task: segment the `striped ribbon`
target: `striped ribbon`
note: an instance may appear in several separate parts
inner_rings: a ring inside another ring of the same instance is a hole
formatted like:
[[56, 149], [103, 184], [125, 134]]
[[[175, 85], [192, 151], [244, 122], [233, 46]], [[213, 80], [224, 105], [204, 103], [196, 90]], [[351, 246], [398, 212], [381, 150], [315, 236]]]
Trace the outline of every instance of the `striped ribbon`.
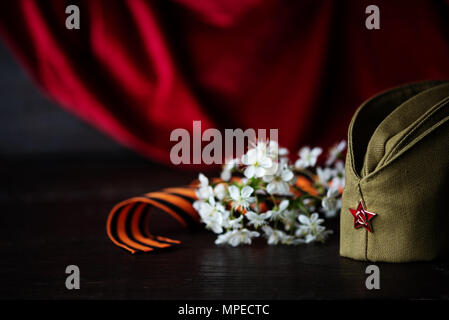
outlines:
[[152, 192], [139, 197], [134, 197], [117, 204], [110, 212], [107, 222], [107, 234], [114, 244], [128, 251], [133, 254], [141, 252], [147, 252], [170, 247], [180, 244], [180, 241], [151, 234], [149, 230], [149, 219], [151, 208], [155, 207], [170, 215], [185, 227], [193, 227], [199, 223], [199, 216], [192, 204], [197, 198], [194, 190], [194, 186], [179, 188], [168, 188], [158, 192]]
[[[157, 208], [168, 214], [184, 226], [192, 228], [198, 225], [200, 221], [199, 215], [193, 207], [193, 203], [197, 198], [195, 191], [198, 182], [194, 182], [192, 185], [178, 188], [167, 188], [157, 192], [148, 193], [142, 196], [130, 198], [116, 205], [111, 211], [108, 218], [106, 227], [108, 236], [115, 245], [124, 249], [133, 254], [143, 252], [149, 252], [160, 249], [172, 247], [180, 244], [181, 241], [151, 234], [149, 230], [150, 225], [149, 220], [150, 213], [152, 208]], [[306, 176], [299, 176], [296, 182], [296, 188], [293, 190], [296, 196], [306, 193], [316, 195], [317, 193], [313, 186], [313, 179]], [[213, 183], [224, 182], [214, 178]]]

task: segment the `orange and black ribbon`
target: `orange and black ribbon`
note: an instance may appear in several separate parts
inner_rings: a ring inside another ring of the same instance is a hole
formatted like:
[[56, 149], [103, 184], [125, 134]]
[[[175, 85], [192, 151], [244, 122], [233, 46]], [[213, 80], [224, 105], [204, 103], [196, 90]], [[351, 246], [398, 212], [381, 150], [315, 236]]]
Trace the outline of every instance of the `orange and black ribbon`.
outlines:
[[170, 247], [180, 244], [180, 241], [151, 234], [149, 230], [149, 217], [151, 209], [155, 207], [170, 215], [185, 227], [193, 227], [199, 223], [199, 216], [191, 204], [197, 199], [193, 186], [180, 188], [168, 188], [158, 192], [152, 192], [139, 197], [130, 198], [116, 205], [111, 211], [108, 218], [106, 227], [108, 236], [114, 244], [128, 251], [133, 254], [141, 252], [147, 252]]
[[[189, 186], [177, 188], [168, 188], [161, 191], [148, 193], [142, 196], [130, 198], [116, 205], [111, 211], [108, 218], [106, 227], [108, 236], [114, 244], [124, 249], [133, 254], [143, 252], [148, 252], [180, 245], [181, 241], [151, 234], [149, 230], [149, 217], [151, 209], [155, 207], [170, 215], [185, 227], [194, 227], [198, 225], [200, 221], [200, 217], [193, 207], [193, 203], [197, 198], [195, 191], [198, 182], [194, 182]], [[297, 187], [292, 190], [296, 196], [306, 193], [313, 194], [317, 194], [313, 186], [313, 178], [300, 175], [295, 185]], [[213, 179], [213, 183], [222, 183], [221, 179]], [[240, 180], [237, 178], [230, 181]]]

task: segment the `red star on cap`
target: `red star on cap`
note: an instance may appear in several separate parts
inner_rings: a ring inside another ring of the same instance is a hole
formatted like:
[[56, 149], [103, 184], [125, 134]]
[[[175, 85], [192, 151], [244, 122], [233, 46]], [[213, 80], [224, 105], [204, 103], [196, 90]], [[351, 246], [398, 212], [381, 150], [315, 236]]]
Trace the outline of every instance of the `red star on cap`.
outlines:
[[373, 232], [371, 227], [370, 220], [374, 218], [377, 214], [372, 212], [366, 211], [363, 207], [362, 201], [360, 199], [359, 205], [358, 203], [357, 209], [353, 209], [349, 208], [350, 213], [354, 216], [354, 228], [359, 228], [363, 226], [364, 228], [370, 232]]

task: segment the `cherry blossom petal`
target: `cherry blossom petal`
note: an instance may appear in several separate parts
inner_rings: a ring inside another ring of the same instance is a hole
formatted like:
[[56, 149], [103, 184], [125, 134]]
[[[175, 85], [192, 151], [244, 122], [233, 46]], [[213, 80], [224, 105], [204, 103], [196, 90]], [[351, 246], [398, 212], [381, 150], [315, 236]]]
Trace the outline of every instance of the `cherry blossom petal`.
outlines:
[[253, 166], [249, 166], [245, 169], [244, 174], [247, 178], [252, 178], [255, 174], [256, 168]]
[[249, 186], [245, 186], [241, 191], [242, 198], [249, 198], [251, 194], [252, 194], [254, 190], [253, 188]]
[[237, 187], [233, 185], [231, 186], [229, 186], [228, 189], [230, 195], [233, 200], [235, 201], [239, 200], [240, 196], [240, 193], [238, 187]]

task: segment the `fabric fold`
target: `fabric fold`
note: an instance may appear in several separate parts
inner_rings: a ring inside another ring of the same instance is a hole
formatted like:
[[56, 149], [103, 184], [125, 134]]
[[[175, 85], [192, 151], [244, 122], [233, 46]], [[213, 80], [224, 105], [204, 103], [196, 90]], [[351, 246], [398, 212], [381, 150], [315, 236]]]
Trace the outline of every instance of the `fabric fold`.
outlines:
[[398, 150], [397, 145], [408, 135], [422, 127], [422, 122], [428, 118], [427, 125], [433, 118], [428, 119], [433, 113], [441, 107], [441, 103], [448, 97], [449, 87], [448, 83], [439, 84], [434, 82], [434, 86], [426, 89], [416, 94], [414, 91], [410, 91], [410, 98], [398, 106], [392, 105], [393, 110], [378, 126], [371, 137], [368, 144], [363, 166], [363, 175], [364, 177], [378, 168], [391, 158], [392, 154]]

